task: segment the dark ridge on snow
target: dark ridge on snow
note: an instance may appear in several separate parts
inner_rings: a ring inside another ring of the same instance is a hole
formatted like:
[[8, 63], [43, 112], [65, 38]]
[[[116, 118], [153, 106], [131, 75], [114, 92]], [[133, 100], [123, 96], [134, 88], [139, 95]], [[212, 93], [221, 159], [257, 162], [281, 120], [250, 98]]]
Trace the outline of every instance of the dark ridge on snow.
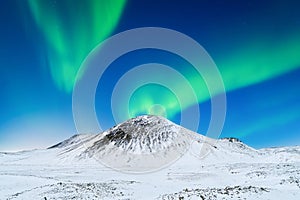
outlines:
[[225, 140], [230, 142], [233, 143], [243, 143], [240, 139], [233, 137], [224, 137], [226, 138], [221, 138], [221, 140]]

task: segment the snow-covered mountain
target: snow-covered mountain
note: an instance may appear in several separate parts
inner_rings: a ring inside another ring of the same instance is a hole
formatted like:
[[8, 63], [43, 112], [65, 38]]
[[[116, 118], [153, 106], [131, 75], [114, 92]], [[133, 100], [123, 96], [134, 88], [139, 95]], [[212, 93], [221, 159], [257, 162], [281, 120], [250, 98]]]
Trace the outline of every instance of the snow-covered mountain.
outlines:
[[97, 135], [89, 134], [79, 134], [46, 149], [9, 153], [0, 153], [0, 199], [138, 199], [300, 199], [300, 147], [290, 147], [272, 148], [256, 150], [233, 138], [215, 140], [193, 132], [177, 125], [164, 118], [156, 116], [141, 116], [129, 120]]
[[187, 149], [192, 139], [190, 133], [186, 131], [181, 127], [164, 118], [156, 116], [142, 116], [129, 120], [110, 129], [96, 136], [85, 137], [79, 135], [55, 146], [61, 146], [66, 148], [62, 155], [67, 157], [71, 154], [76, 156], [79, 160], [94, 159], [107, 166], [120, 170], [128, 172], [142, 172], [156, 170], [169, 164], [181, 157]]

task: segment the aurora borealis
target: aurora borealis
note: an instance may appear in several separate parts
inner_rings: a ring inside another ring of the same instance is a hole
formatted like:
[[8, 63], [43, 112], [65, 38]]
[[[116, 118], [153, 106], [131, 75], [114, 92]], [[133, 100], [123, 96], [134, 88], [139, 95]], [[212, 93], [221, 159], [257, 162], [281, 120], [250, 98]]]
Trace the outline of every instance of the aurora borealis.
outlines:
[[[75, 131], [72, 119], [72, 90], [79, 67], [92, 49], [109, 36], [129, 29], [141, 27], [163, 27], [179, 31], [191, 37], [204, 47], [218, 67], [223, 79], [227, 97], [227, 116], [221, 137], [237, 137], [249, 145], [256, 147], [295, 145], [300, 143], [300, 111], [300, 79], [300, 14], [298, 10], [300, 4], [295, 1], [209, 1], [175, 1], [171, 3], [164, 1], [137, 0], [127, 1], [103, 1], [91, 0], [87, 1], [53, 0], [46, 1], [32, 0], [3, 1], [1, 8], [1, 52], [0, 56], [1, 70], [1, 105], [3, 114], [0, 118], [0, 151], [26, 148], [34, 144], [48, 145], [72, 135]], [[181, 93], [177, 96], [186, 96], [187, 100], [181, 106], [172, 90], [156, 84], [148, 84], [137, 89], [131, 97], [129, 107], [130, 117], [140, 114], [155, 113], [165, 115], [174, 122], [178, 123], [181, 109], [193, 109], [199, 106], [201, 113], [199, 133], [206, 131], [210, 115], [210, 96], [204, 81], [187, 61], [171, 53], [150, 49], [129, 52], [116, 60], [105, 72], [99, 83], [95, 99], [97, 115], [103, 119], [107, 129], [114, 124], [111, 108], [111, 96], [115, 85], [124, 74], [136, 66], [148, 63], [160, 63], [171, 67], [184, 76], [196, 93], [197, 101], [190, 99], [182, 82], [171, 78], [169, 83]], [[126, 106], [127, 99], [120, 99], [118, 106]], [[35, 121], [39, 121], [39, 129], [35, 125]], [[164, 75], [157, 72], [158, 77]]]
[[75, 80], [78, 69], [88, 53], [99, 43], [111, 34], [118, 22], [125, 5], [125, 0], [112, 1], [106, 0], [100, 1], [96, 0], [80, 1], [75, 2], [71, 0], [57, 1], [46, 1], [28, 0], [29, 9], [38, 27], [45, 38], [47, 45], [47, 50], [48, 64], [53, 79], [59, 88], [68, 92], [72, 92], [73, 85]]

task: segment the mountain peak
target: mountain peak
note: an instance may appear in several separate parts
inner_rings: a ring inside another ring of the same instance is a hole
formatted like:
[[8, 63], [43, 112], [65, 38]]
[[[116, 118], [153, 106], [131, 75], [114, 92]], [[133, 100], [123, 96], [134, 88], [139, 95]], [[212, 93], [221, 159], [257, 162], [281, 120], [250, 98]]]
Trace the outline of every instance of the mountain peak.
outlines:
[[[108, 130], [103, 133], [103, 137], [101, 145], [113, 144], [118, 147], [129, 152], [137, 154], [142, 152], [145, 153], [151, 153], [159, 151], [163, 149], [167, 149], [174, 141], [179, 136], [181, 127], [160, 116], [147, 115], [143, 115], [129, 120], [114, 127]], [[178, 145], [180, 143], [175, 143]]]
[[105, 131], [86, 144], [86, 150], [81, 155], [81, 157], [92, 157], [98, 160], [102, 163], [110, 167], [117, 169], [139, 171], [151, 171], [162, 167], [176, 160], [184, 154], [188, 148], [190, 144], [191, 137], [187, 130], [182, 127], [171, 122], [163, 117], [151, 115], [142, 115], [128, 120]]

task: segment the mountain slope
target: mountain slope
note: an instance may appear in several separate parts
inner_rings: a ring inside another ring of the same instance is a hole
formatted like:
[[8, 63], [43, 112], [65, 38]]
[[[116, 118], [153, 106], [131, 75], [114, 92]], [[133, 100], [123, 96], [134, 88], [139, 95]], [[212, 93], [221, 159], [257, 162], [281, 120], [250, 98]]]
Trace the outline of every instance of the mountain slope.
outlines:
[[156, 116], [142, 116], [129, 120], [93, 137], [89, 136], [80, 137], [80, 135], [71, 138], [51, 148], [64, 148], [60, 155], [66, 157], [73, 157], [74, 154], [78, 160], [94, 159], [107, 166], [115, 169], [130, 172], [143, 172], [157, 170], [170, 164], [182, 156], [188, 149], [192, 139], [192, 133], [164, 118]]

